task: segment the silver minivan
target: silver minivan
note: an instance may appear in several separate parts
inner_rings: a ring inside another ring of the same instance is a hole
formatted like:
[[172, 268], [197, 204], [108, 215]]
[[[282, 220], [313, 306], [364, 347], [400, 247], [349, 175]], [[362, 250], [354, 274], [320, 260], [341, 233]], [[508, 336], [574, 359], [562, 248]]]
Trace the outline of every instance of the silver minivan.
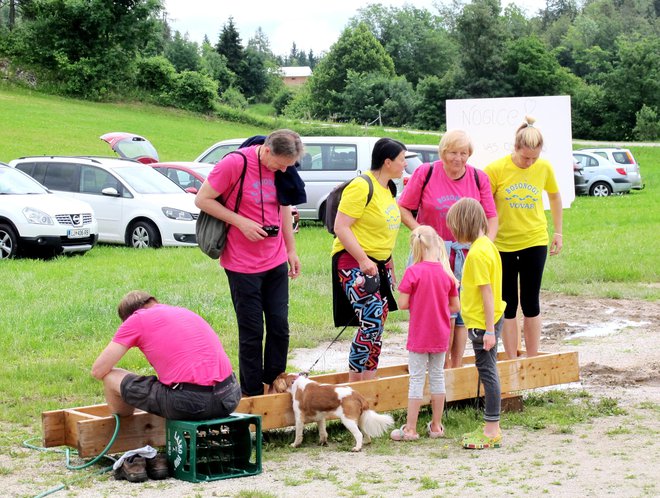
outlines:
[[[305, 153], [300, 163], [299, 173], [304, 182], [307, 196], [307, 202], [298, 206], [301, 219], [311, 219], [316, 220], [324, 218], [326, 199], [334, 187], [343, 182], [360, 175], [370, 169], [372, 149], [379, 137], [329, 137], [301, 137], [305, 149]], [[226, 154], [236, 149], [245, 139], [231, 139], [219, 142], [210, 147], [199, 156], [195, 161], [213, 164], [217, 163]], [[404, 176], [408, 176], [420, 162], [415, 153], [408, 153], [406, 157], [408, 164]], [[403, 190], [404, 183], [403, 179], [396, 182], [399, 193]]]

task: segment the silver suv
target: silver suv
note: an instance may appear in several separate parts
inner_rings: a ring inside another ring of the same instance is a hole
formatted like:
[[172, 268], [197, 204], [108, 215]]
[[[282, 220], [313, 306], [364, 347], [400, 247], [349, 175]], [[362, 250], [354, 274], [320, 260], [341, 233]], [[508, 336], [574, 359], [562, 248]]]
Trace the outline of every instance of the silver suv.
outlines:
[[603, 148], [584, 148], [579, 150], [599, 155], [607, 159], [616, 166], [622, 165], [626, 171], [628, 179], [632, 184], [632, 189], [640, 190], [644, 188], [644, 184], [642, 181], [639, 164], [635, 159], [630, 149], [610, 147], [605, 147]]

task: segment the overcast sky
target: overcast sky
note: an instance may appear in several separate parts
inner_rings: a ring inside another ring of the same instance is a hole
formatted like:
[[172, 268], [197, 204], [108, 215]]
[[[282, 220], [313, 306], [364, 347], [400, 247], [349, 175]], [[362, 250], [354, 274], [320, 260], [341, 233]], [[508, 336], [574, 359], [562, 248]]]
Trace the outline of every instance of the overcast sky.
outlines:
[[[311, 49], [318, 55], [328, 50], [339, 37], [350, 18], [354, 16], [359, 8], [375, 3], [400, 7], [407, 3], [436, 12], [434, 5], [437, 0], [416, 0], [412, 2], [404, 0], [363, 1], [359, 0], [241, 0], [166, 0], [165, 5], [172, 28], [188, 35], [190, 40], [201, 43], [205, 34], [214, 45], [217, 41], [219, 34], [229, 17], [233, 17], [234, 23], [240, 34], [244, 47], [260, 26], [270, 41], [271, 50], [277, 55], [287, 55], [295, 41], [298, 49], [307, 52]], [[545, 6], [545, 0], [512, 0], [531, 15]], [[503, 6], [508, 4], [509, 0], [500, 0]]]

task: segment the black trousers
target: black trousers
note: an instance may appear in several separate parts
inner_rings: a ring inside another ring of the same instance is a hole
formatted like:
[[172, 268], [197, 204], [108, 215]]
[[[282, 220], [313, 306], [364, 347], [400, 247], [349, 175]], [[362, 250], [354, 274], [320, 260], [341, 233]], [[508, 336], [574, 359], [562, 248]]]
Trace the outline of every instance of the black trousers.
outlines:
[[[240, 383], [243, 394], [250, 396], [263, 395], [263, 384], [271, 384], [278, 375], [285, 371], [289, 344], [288, 303], [288, 262], [264, 272], [251, 274], [241, 273], [225, 270], [237, 319], [239, 334], [239, 359]], [[264, 320], [266, 335], [264, 347]]]

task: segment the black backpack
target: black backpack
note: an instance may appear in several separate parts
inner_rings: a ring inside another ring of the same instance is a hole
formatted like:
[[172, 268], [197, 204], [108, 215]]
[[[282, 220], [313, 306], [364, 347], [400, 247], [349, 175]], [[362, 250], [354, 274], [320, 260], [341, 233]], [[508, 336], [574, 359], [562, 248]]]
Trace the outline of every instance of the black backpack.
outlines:
[[[353, 178], [335, 187], [326, 199], [323, 221], [325, 227], [330, 234], [335, 235], [334, 226], [339, 204], [344, 190], [355, 178]], [[370, 176], [363, 174], [358, 177], [363, 178], [367, 183], [369, 189], [365, 205], [366, 208], [373, 196], [373, 184]], [[392, 197], [396, 197], [397, 189], [396, 185], [392, 180], [388, 180], [388, 184]]]

